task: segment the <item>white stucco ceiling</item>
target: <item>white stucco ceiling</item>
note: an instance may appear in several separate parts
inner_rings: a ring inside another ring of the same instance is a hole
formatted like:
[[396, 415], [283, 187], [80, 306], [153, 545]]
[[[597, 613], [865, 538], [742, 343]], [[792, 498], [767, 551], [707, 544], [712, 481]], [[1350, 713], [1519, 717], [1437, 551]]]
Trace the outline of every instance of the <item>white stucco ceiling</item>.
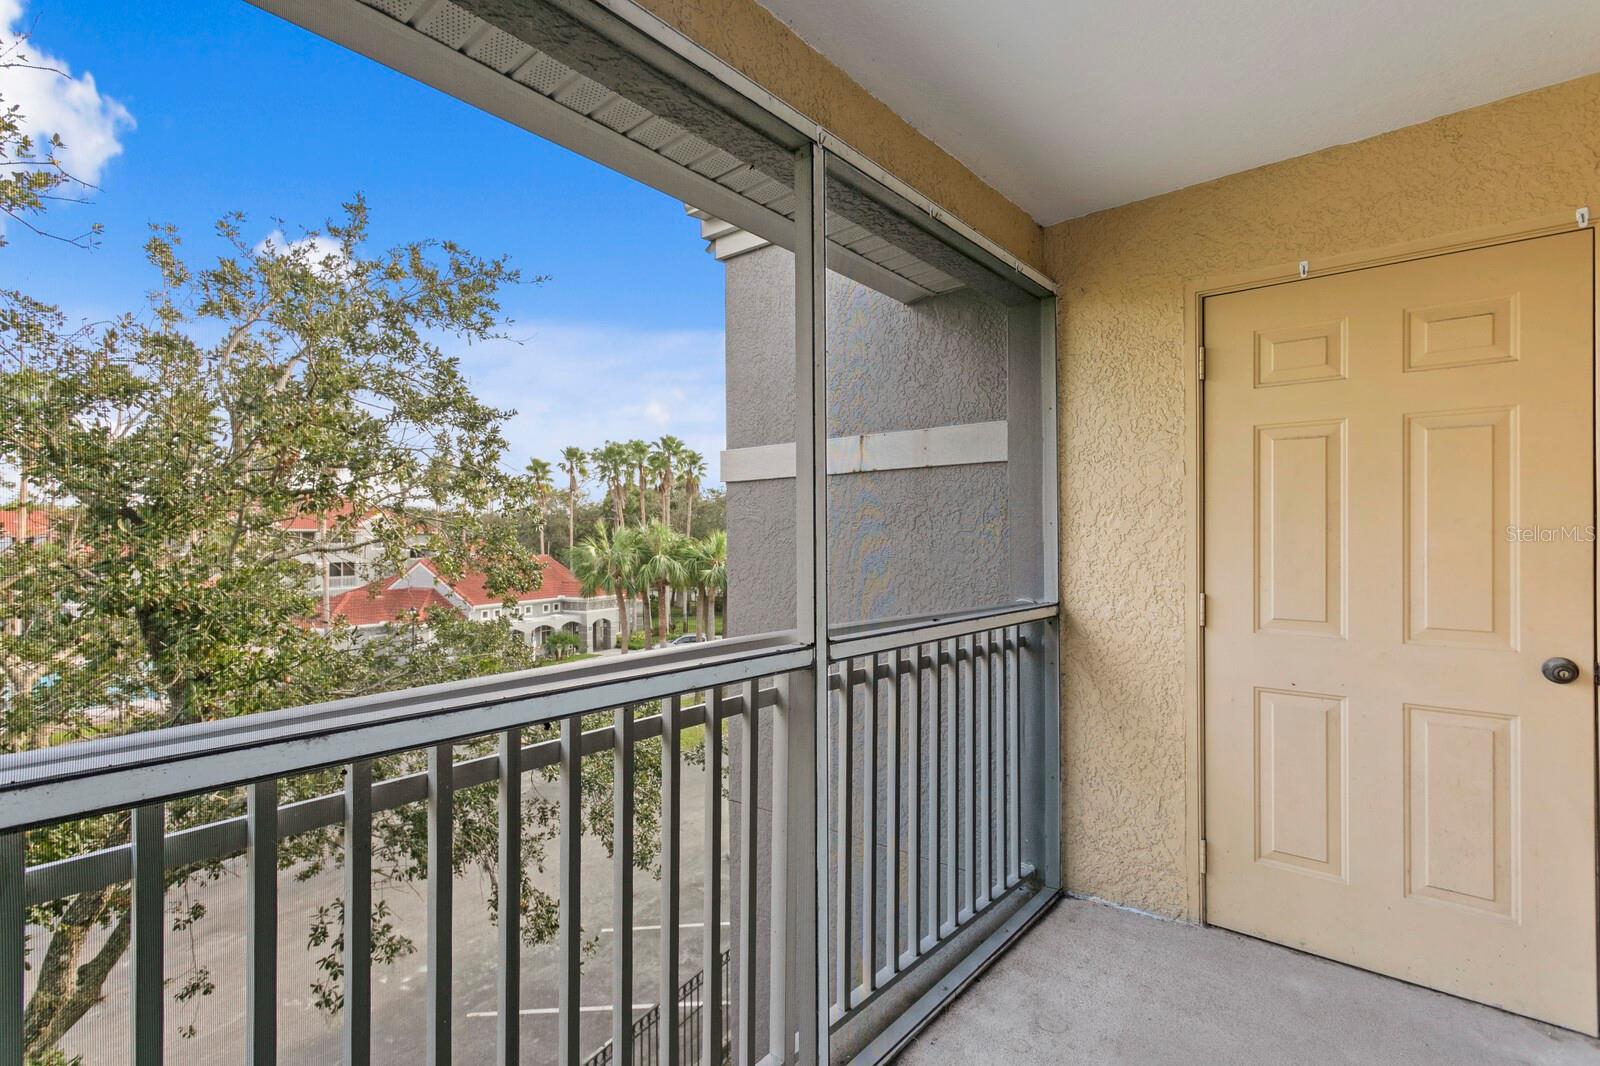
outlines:
[[759, 0], [800, 35], [883, 101], [1043, 223], [1050, 223], [1377, 133], [1600, 70], [1600, 2], [1592, 0], [1118, 0]]

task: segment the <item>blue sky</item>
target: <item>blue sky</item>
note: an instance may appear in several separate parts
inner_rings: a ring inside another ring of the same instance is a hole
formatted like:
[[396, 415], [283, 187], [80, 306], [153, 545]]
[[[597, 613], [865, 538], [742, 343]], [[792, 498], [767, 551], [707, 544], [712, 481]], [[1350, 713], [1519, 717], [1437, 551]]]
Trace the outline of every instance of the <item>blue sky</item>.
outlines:
[[174, 223], [201, 248], [215, 218], [234, 209], [249, 214], [249, 235], [265, 238], [283, 218], [289, 235], [320, 224], [357, 190], [369, 200], [376, 247], [423, 237], [452, 238], [484, 256], [505, 254], [528, 275], [549, 274], [552, 280], [505, 294], [515, 342], [458, 350], [467, 372], [490, 402], [520, 411], [509, 428], [515, 465], [535, 454], [554, 460], [561, 445], [675, 433], [706, 454], [714, 476], [723, 436], [723, 277], [680, 203], [237, 0], [129, 4], [95, 0], [0, 0], [0, 36], [32, 30], [28, 50], [71, 76], [19, 81], [14, 71], [0, 92], [68, 141], [69, 162], [100, 186], [90, 205], [61, 207], [50, 224], [62, 232], [97, 221], [106, 227], [102, 246], [90, 253], [11, 229], [0, 262], [8, 283], [90, 319], [138, 307], [153, 278], [139, 251], [151, 222]]

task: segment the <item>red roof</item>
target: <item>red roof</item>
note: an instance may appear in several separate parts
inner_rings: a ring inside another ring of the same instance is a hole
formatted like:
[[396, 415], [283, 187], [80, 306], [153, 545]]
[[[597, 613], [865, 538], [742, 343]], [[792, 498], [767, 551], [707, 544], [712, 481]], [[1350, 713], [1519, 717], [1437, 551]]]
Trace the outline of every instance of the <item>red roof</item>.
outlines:
[[[19, 535], [22, 519], [21, 508], [0, 508], [0, 536], [12, 540], [22, 539]], [[28, 537], [39, 537], [48, 535], [52, 524], [51, 516], [48, 512], [38, 507], [29, 507], [27, 521], [29, 529]]]
[[[513, 591], [510, 595], [515, 602], [577, 597], [582, 596], [582, 585], [569, 569], [551, 556], [538, 554], [537, 558], [543, 567], [541, 588], [524, 592]], [[424, 559], [420, 562], [443, 583], [449, 585], [466, 603], [477, 607], [498, 605], [505, 601], [506, 596], [492, 594], [488, 589], [486, 575], [468, 570], [456, 581], [447, 580], [432, 560]]]
[[[303, 512], [277, 523], [279, 528], [291, 531], [317, 531], [320, 524], [325, 524], [329, 528], [335, 527], [340, 522], [350, 517], [353, 512], [353, 504], [348, 500], [336, 507], [327, 509], [320, 514], [312, 512]], [[380, 513], [378, 509], [371, 508], [361, 515], [357, 523], [364, 522]]]
[[415, 613], [424, 618], [432, 610], [455, 611], [454, 606], [434, 589], [379, 587], [377, 582], [344, 593], [331, 599], [330, 612], [333, 619], [344, 621], [354, 626], [378, 625], [404, 619]]
[[[378, 625], [404, 619], [415, 612], [422, 617], [435, 610], [457, 611], [456, 606], [435, 588], [422, 588], [399, 585], [404, 575], [393, 575], [333, 597], [330, 602], [331, 617], [354, 626]], [[512, 596], [515, 600], [528, 601], [582, 596], [581, 584], [568, 568], [549, 555], [538, 555], [543, 568], [543, 584], [539, 590]], [[505, 598], [488, 593], [486, 576], [471, 571], [455, 582], [448, 582], [432, 560], [422, 558], [416, 562], [473, 607], [499, 605]], [[320, 610], [315, 625], [323, 624]]]

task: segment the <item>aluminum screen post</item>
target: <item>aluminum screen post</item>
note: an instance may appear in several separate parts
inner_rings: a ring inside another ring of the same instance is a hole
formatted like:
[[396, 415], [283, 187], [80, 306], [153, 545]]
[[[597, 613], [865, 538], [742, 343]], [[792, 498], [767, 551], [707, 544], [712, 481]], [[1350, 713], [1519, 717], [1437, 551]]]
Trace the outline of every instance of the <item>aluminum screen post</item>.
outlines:
[[25, 835], [20, 832], [0, 834], [0, 1066], [23, 1066], [24, 982], [25, 940], [26, 936], [24, 882], [25, 860]]
[[[825, 783], [829, 689], [828, 678], [827, 403], [825, 303], [825, 149], [812, 143], [797, 152], [795, 171], [796, 445], [797, 627], [816, 653], [807, 679], [794, 681], [788, 780], [793, 813], [788, 836], [800, 853], [791, 855], [791, 882], [808, 886], [795, 894], [799, 924], [792, 972], [798, 975], [790, 1004], [798, 1023], [797, 1063], [812, 1064], [830, 1060], [826, 938], [829, 927], [827, 879], [827, 797]], [[802, 742], [800, 732], [809, 732], [809, 742]], [[809, 936], [802, 928], [810, 920]]]
[[277, 1062], [278, 952], [278, 783], [274, 777], [252, 783], [247, 787], [246, 916], [247, 925], [245, 1059], [248, 1066], [268, 1066]]

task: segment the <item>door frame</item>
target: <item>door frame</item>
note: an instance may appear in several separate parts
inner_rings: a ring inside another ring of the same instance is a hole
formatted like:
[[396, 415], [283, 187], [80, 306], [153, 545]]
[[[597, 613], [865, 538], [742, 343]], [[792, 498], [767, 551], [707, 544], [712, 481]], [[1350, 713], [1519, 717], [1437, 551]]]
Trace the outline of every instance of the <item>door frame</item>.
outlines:
[[[1595, 290], [1591, 360], [1596, 415], [1591, 444], [1591, 506], [1600, 510], [1600, 234], [1586, 207], [1582, 226], [1577, 210], [1543, 214], [1534, 218], [1325, 257], [1310, 256], [1300, 262], [1198, 277], [1185, 283], [1184, 312], [1185, 467], [1189, 474], [1184, 478], [1185, 554], [1185, 858], [1188, 913], [1197, 924], [1207, 925], [1203, 845], [1206, 835], [1204, 656], [1203, 598], [1204, 594], [1205, 455], [1204, 382], [1200, 376], [1205, 299], [1214, 296], [1422, 259], [1588, 228], [1596, 243], [1593, 274]], [[1596, 639], [1600, 645], [1600, 551], [1596, 550]], [[1600, 754], [1597, 750], [1595, 764], [1596, 800], [1600, 805]], [[1596, 699], [1596, 737], [1600, 745], [1600, 699]], [[1596, 899], [1600, 906], [1600, 869], [1596, 872]], [[1600, 522], [1600, 515], [1591, 511], [1591, 522]], [[1600, 659], [1599, 645], [1593, 658]]]

